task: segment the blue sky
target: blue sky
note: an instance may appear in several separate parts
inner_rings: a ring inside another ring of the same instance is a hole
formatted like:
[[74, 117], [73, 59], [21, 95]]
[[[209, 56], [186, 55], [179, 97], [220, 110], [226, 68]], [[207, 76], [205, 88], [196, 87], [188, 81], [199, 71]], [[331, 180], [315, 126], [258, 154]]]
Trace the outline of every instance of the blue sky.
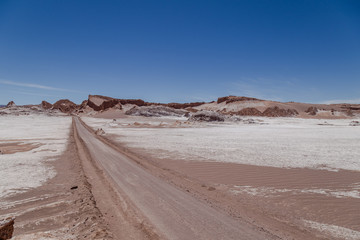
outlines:
[[39, 103], [43, 100], [53, 102], [61, 98], [67, 98], [78, 103], [87, 98], [87, 94], [98, 94], [121, 98], [141, 98], [148, 101], [170, 102], [210, 101], [224, 95], [241, 95], [283, 101], [320, 102], [346, 101], [360, 103], [360, 1], [305, 0], [299, 1], [238, 0], [200, 1], [193, 0], [121, 1], [73, 1], [23, 0], [12, 1], [0, 0], [0, 104], [13, 100], [18, 104]]

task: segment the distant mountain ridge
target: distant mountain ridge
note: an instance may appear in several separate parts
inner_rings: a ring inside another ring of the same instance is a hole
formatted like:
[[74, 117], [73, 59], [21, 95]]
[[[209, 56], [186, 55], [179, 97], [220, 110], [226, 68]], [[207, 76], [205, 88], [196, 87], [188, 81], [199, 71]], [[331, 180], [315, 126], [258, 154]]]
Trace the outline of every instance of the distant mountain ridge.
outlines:
[[[348, 104], [344, 103], [338, 104], [318, 104], [291, 102], [280, 102], [241, 96], [231, 96], [219, 97], [216, 101], [206, 102], [174, 103], [161, 103], [147, 102], [141, 99], [121, 99], [98, 95], [89, 95], [87, 100], [85, 100], [79, 105], [67, 99], [62, 99], [52, 104], [44, 101], [38, 106], [45, 110], [58, 110], [64, 113], [79, 115], [96, 115], [106, 111], [112, 111], [128, 115], [140, 115], [151, 116], [175, 114], [176, 115], [182, 114], [189, 116], [198, 112], [199, 115], [211, 112], [227, 117], [238, 116], [278, 117], [322, 118], [345, 118], [360, 117], [360, 104]], [[16, 106], [12, 100], [6, 107]], [[27, 105], [30, 107], [35, 105]]]
[[7, 106], [5, 105], [0, 105], [0, 108], [5, 107]]

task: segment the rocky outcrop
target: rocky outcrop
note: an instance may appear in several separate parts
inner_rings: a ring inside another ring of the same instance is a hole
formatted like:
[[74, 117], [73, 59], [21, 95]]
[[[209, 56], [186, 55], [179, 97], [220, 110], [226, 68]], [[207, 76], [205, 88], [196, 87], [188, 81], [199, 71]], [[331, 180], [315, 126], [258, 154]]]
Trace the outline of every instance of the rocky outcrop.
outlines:
[[[111, 102], [115, 100], [112, 98], [99, 95], [90, 95], [88, 96], [87, 105], [96, 111], [106, 110], [103, 104], [106, 102]], [[106, 105], [110, 105], [112, 104], [108, 104]]]
[[276, 106], [274, 107], [270, 107], [265, 110], [262, 114], [263, 116], [270, 117], [290, 117], [300, 114], [294, 109], [280, 109], [280, 108]]
[[165, 106], [158, 105], [153, 106], [143, 106], [139, 107], [137, 106], [125, 112], [127, 113], [124, 114], [129, 115], [138, 116], [153, 117], [172, 116], [180, 117], [185, 115], [189, 112], [181, 109], [176, 109]]
[[47, 110], [52, 108], [53, 106], [53, 105], [46, 101], [42, 101], [41, 104], [41, 106], [42, 108]]
[[196, 108], [188, 107], [190, 108], [186, 108], [186, 110], [192, 113], [195, 113], [199, 111], [200, 110], [194, 109]]
[[84, 100], [80, 105], [79, 109], [83, 109], [87, 107], [86, 106], [88, 105], [88, 100]]
[[355, 113], [356, 114], [360, 114], [360, 104], [343, 104], [341, 105], [341, 109], [343, 109], [343, 110], [348, 116], [353, 117]]
[[210, 111], [206, 111], [202, 110], [204, 111], [199, 111], [193, 114], [189, 119], [189, 121], [196, 121], [217, 122], [221, 122], [225, 121], [225, 119], [224, 115], [221, 114], [216, 112]]
[[264, 101], [259, 99], [246, 97], [240, 96], [241, 97], [237, 96], [225, 96], [227, 97], [222, 97], [218, 98], [217, 102], [218, 104], [224, 102], [226, 102], [226, 104], [239, 101]]
[[87, 105], [96, 111], [98, 111], [105, 110], [109, 108], [114, 108], [122, 109], [122, 105], [130, 104], [135, 105], [139, 107], [148, 106], [160, 106], [169, 107], [175, 109], [183, 109], [196, 107], [201, 105], [205, 103], [204, 102], [182, 103], [173, 103], [163, 104], [159, 103], [145, 102], [144, 100], [138, 99], [119, 99], [98, 95], [89, 95]]
[[111, 100], [102, 102], [104, 103], [99, 107], [103, 108], [101, 109], [104, 110], [115, 107], [115, 105], [117, 109], [122, 109], [122, 106], [119, 100], [115, 99]]
[[9, 108], [10, 107], [14, 107], [17, 105], [13, 102], [15, 101], [11, 101], [5, 106]]
[[118, 109], [122, 109], [122, 105], [128, 104], [132, 104], [138, 106], [148, 106], [153, 104], [149, 103], [148, 103], [140, 99], [117, 99], [103, 96], [99, 95], [89, 95], [87, 105], [97, 111], [105, 110], [114, 107]]
[[360, 111], [360, 104], [343, 104], [341, 107], [342, 109], [356, 111]]
[[100, 128], [96, 130], [95, 133], [97, 135], [104, 135], [105, 133], [105, 131], [101, 128]]
[[123, 105], [128, 104], [132, 104], [138, 106], [149, 106], [154, 104], [150, 103], [144, 101], [140, 99], [118, 99], [121, 104]]
[[236, 115], [245, 116], [262, 116], [262, 112], [255, 108], [245, 108], [239, 111], [240, 112], [235, 113]]
[[193, 102], [191, 103], [171, 103], [165, 104], [166, 106], [171, 107], [177, 109], [183, 109], [196, 107], [202, 105], [206, 103], [204, 102]]
[[0, 223], [0, 240], [4, 240], [11, 239], [13, 234], [14, 228], [14, 224], [15, 218], [7, 218], [9, 219], [1, 220]]
[[351, 121], [349, 125], [352, 126], [360, 126], [360, 122], [358, 121], [352, 121], [352, 123]]
[[70, 113], [74, 111], [74, 110], [78, 108], [78, 105], [67, 99], [62, 99], [53, 104], [53, 105], [52, 109], [56, 109], [59, 110], [64, 113]]
[[310, 115], [316, 116], [315, 115], [317, 114], [318, 110], [316, 107], [312, 106], [308, 108], [305, 112], [309, 114]]

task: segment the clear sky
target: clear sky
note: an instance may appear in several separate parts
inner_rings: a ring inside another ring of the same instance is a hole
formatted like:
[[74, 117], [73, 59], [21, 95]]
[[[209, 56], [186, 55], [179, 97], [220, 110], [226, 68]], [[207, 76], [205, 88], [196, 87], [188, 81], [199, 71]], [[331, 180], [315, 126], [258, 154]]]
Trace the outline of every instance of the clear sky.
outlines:
[[304, 0], [299, 1], [217, 0], [162, 0], [150, 1], [130, 0], [123, 1], [35, 0], [0, 0], [0, 103], [4, 104], [13, 99], [17, 104], [40, 103], [42, 99], [52, 102], [61, 98], [67, 98], [77, 103], [87, 98], [87, 94], [98, 94], [121, 98], [141, 98], [148, 101], [170, 102], [210, 101], [224, 95], [241, 95], [282, 101], [327, 102], [335, 101], [360, 102], [360, 1]]

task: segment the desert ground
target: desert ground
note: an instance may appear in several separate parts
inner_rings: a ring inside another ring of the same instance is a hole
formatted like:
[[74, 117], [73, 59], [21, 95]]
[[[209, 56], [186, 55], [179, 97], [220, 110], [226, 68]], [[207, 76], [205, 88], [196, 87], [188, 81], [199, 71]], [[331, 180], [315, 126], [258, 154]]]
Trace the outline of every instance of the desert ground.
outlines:
[[340, 105], [329, 106], [292, 103], [280, 103], [238, 98], [220, 99], [216, 102], [185, 105], [145, 105], [137, 100], [126, 101], [90, 95], [88, 101], [78, 106], [63, 100], [53, 105], [44, 103], [38, 106], [17, 106], [12, 104], [0, 110], [0, 220], [15, 217], [13, 239], [360, 239], [360, 132], [358, 106]]

